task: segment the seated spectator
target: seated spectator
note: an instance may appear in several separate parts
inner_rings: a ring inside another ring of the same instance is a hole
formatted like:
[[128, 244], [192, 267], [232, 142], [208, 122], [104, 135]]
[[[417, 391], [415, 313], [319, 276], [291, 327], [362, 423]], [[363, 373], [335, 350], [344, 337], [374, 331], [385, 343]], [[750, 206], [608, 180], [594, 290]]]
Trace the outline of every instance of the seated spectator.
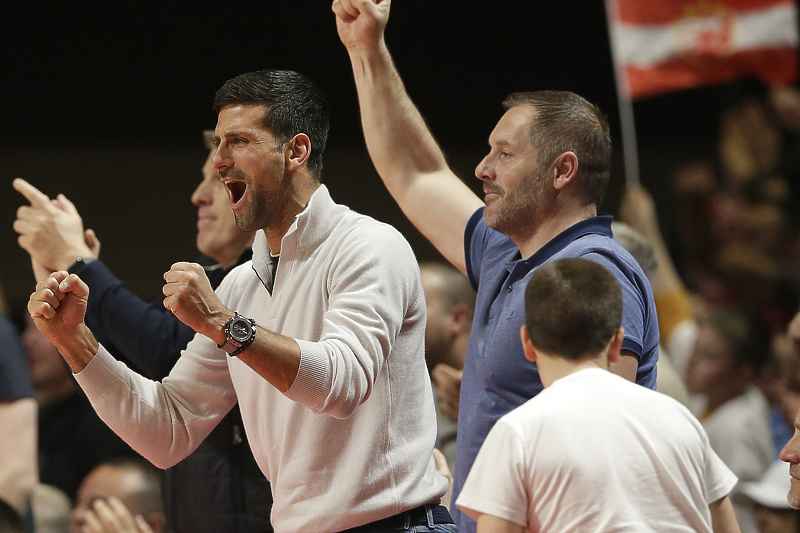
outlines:
[[88, 530], [94, 533], [117, 533], [122, 525], [122, 531], [144, 533], [164, 533], [166, 523], [160, 489], [160, 474], [156, 468], [144, 460], [119, 460], [100, 464], [93, 469], [81, 482], [76, 503], [72, 513], [72, 533], [81, 533]]
[[[702, 423], [708, 435], [712, 448], [741, 481], [758, 481], [773, 461], [774, 455], [770, 424], [769, 404], [754, 382], [766, 359], [769, 348], [769, 334], [760, 322], [747, 312], [731, 309], [710, 309], [698, 318], [699, 329], [694, 349], [688, 361], [686, 385], [692, 395], [692, 410]], [[753, 509], [734, 503], [742, 531], [755, 531]]]
[[618, 359], [625, 332], [620, 326], [623, 305], [620, 285], [606, 268], [587, 259], [571, 258], [548, 262], [535, 272], [525, 292], [526, 317], [521, 336], [525, 357], [538, 365], [545, 391], [498, 420], [484, 443], [456, 503], [465, 513], [477, 520], [479, 533], [537, 531], [552, 533], [583, 531], [652, 531], [739, 532], [728, 494], [738, 480], [712, 450], [703, 428], [684, 406], [667, 396], [629, 382], [607, 371], [608, 365]]

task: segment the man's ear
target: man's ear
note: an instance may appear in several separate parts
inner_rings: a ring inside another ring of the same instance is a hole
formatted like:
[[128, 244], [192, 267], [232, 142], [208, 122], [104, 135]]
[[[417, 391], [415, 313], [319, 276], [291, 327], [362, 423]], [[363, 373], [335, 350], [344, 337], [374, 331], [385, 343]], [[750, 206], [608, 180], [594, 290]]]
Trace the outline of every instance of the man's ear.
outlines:
[[531, 341], [527, 327], [524, 325], [522, 325], [520, 331], [520, 336], [525, 357], [528, 361], [535, 362], [537, 359], [537, 354], [536, 349], [533, 345]]
[[608, 364], [619, 362], [621, 355], [621, 348], [624, 338], [625, 329], [620, 327], [612, 338], [609, 344], [608, 351]]
[[306, 164], [310, 156], [312, 148], [310, 138], [304, 133], [299, 133], [285, 144], [285, 152], [287, 170], [295, 170]]
[[575, 153], [571, 151], [567, 151], [558, 156], [553, 163], [554, 189], [561, 190], [574, 180], [578, 169], [579, 164], [578, 159]]
[[450, 310], [450, 329], [453, 337], [457, 336], [462, 332], [469, 329], [471, 327], [472, 315], [468, 306], [462, 303], [454, 305]]

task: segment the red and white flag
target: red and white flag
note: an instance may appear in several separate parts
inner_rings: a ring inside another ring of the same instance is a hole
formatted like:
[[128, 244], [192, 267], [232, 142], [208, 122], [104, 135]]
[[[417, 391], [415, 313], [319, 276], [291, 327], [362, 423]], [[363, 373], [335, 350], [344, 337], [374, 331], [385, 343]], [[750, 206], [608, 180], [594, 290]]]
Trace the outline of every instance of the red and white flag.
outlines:
[[635, 100], [702, 85], [721, 83], [744, 77], [757, 77], [768, 86], [793, 83], [797, 77], [797, 49], [798, 43], [797, 8], [794, 0], [607, 0], [613, 53], [623, 95]]

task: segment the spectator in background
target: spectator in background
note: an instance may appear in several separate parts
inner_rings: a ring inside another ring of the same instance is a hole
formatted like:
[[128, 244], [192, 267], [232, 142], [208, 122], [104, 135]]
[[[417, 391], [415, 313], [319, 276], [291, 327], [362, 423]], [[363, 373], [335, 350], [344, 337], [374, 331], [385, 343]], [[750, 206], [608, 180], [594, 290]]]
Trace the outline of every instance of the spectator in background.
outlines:
[[23, 350], [16, 327], [6, 314], [8, 312], [2, 291], [0, 290], [0, 358], [0, 500], [11, 507], [17, 515], [24, 517], [28, 515], [31, 493], [37, 482], [36, 446], [36, 418], [37, 408]]
[[457, 423], [461, 376], [471, 329], [474, 308], [475, 294], [466, 277], [448, 263], [425, 262], [420, 265], [422, 284], [427, 306], [427, 320], [425, 336], [425, 358], [432, 378], [434, 394], [437, 398], [437, 423], [438, 429], [437, 446], [445, 456], [450, 470], [454, 470], [456, 449]]
[[619, 209], [618, 218], [644, 237], [652, 248], [654, 268], [648, 275], [652, 285], [654, 298], [658, 314], [660, 339], [678, 374], [685, 379], [687, 361], [694, 344], [697, 332], [697, 326], [691, 295], [677, 269], [668, 248], [660, 227], [653, 198], [649, 191], [643, 187], [628, 185], [624, 190]]
[[28, 360], [28, 366], [38, 407], [38, 460], [40, 481], [62, 490], [73, 502], [80, 482], [91, 469], [102, 462], [121, 457], [137, 457], [136, 453], [99, 419], [85, 395], [81, 392], [55, 346], [37, 329], [29, 315], [24, 313], [25, 326], [21, 338]]
[[[658, 274], [659, 265], [656, 255], [655, 249], [643, 235], [624, 222], [613, 221], [611, 226], [615, 237], [622, 245], [638, 262], [653, 285]], [[683, 378], [678, 372], [669, 354], [659, 344], [659, 359], [657, 363], [657, 390], [675, 399], [689, 408], [689, 396]]]
[[[769, 332], [753, 314], [742, 310], [712, 308], [698, 318], [698, 331], [696, 343], [687, 365], [687, 387], [692, 396], [692, 409], [705, 428], [713, 449], [741, 481], [758, 481], [774, 459], [768, 402], [754, 383], [766, 359], [769, 348]], [[753, 510], [735, 502], [734, 506], [743, 532], [755, 531]]]
[[[78, 273], [91, 289], [86, 320], [99, 339], [114, 353], [151, 379], [159, 380], [168, 374], [195, 333], [164, 307], [162, 299], [148, 303], [129, 291], [98, 257], [99, 241], [92, 230], [84, 230], [83, 222], [73, 204], [62, 195], [52, 201], [34, 187], [21, 180], [15, 180], [14, 187], [31, 202], [31, 206], [20, 208], [14, 227], [20, 233], [19, 244], [30, 253], [35, 265], [39, 265], [37, 280], [59, 269]], [[170, 528], [178, 533], [193, 533], [225, 531], [239, 533], [272, 531], [269, 518], [272, 499], [270, 486], [255, 461], [244, 430], [239, 406], [235, 405], [222, 421], [189, 457], [164, 472], [163, 493]], [[236, 224], [226, 191], [211, 161], [214, 131], [204, 131], [204, 139], [208, 154], [202, 169], [202, 180], [191, 195], [191, 201], [198, 209], [196, 245], [202, 256], [196, 261], [203, 266], [213, 288], [217, 287], [230, 270], [251, 258], [254, 232], [240, 230]]]
[[141, 458], [137, 460], [126, 460], [106, 462], [95, 467], [81, 482], [71, 520], [71, 533], [163, 533], [167, 531], [160, 488], [160, 477], [159, 470]]

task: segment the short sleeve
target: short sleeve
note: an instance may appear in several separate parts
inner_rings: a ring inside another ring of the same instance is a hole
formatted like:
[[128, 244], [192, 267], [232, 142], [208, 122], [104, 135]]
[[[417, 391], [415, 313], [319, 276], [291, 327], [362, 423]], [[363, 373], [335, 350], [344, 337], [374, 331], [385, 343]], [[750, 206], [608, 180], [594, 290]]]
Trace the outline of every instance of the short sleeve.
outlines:
[[485, 240], [485, 233], [489, 229], [483, 222], [482, 216], [484, 209], [482, 206], [472, 216], [468, 222], [464, 235], [464, 239], [465, 261], [468, 278], [473, 289], [477, 291], [480, 278], [483, 255], [485, 248], [483, 244]]
[[497, 422], [488, 435], [479, 452], [456, 502], [459, 508], [476, 521], [480, 515], [487, 514], [498, 517], [525, 527], [527, 522], [527, 511], [530, 500], [527, 489], [525, 453], [520, 436], [501, 419]]
[[[710, 504], [731, 493], [738, 481], [737, 476], [730, 470], [713, 450], [708, 443], [707, 439], [704, 439], [706, 446], [706, 461], [705, 470], [706, 492], [706, 501]], [[788, 475], [788, 466], [787, 468], [787, 477]]]

